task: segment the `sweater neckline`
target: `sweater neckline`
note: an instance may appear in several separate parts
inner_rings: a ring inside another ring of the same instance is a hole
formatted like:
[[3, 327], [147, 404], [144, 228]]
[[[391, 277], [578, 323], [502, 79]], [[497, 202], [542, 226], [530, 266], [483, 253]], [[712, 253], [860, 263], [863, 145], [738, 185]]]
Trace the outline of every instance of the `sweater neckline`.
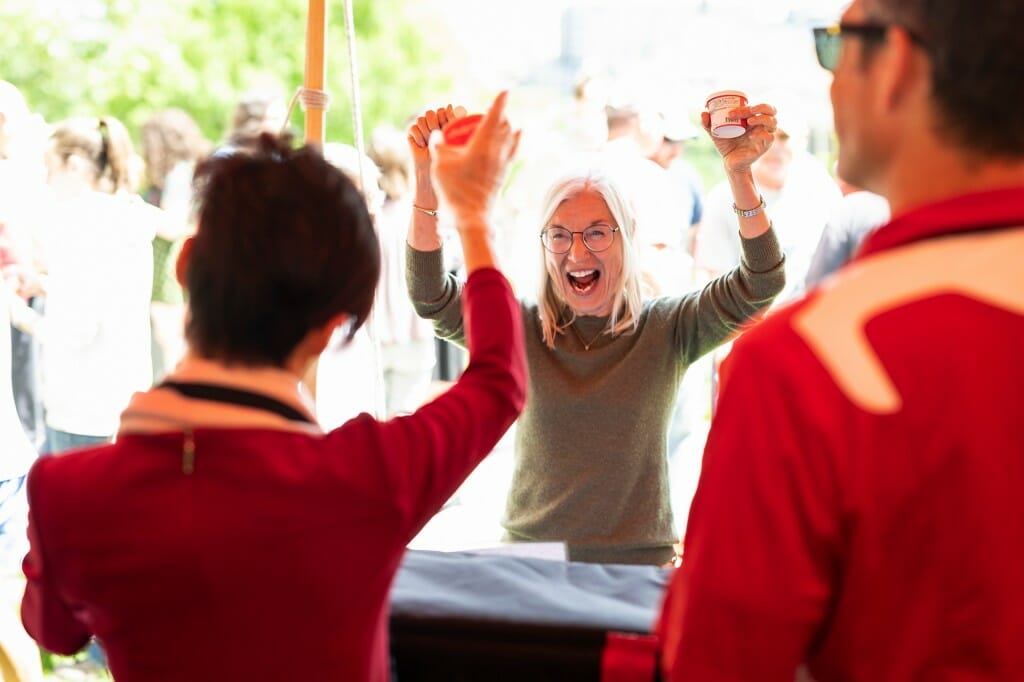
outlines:
[[562, 330], [568, 328], [568, 332], [563, 331], [568, 337], [576, 339], [583, 351], [590, 351], [604, 339], [613, 340], [615, 335], [605, 334], [610, 316], [575, 316], [570, 323], [565, 322], [571, 317], [571, 313], [567, 313], [563, 319]]

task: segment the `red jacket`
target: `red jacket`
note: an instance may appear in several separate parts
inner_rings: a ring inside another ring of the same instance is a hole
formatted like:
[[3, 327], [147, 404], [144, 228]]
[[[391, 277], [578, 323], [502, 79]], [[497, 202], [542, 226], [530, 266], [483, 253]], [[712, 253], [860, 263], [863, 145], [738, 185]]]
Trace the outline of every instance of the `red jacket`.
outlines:
[[1024, 358], [1024, 187], [964, 196], [904, 213], [870, 237], [855, 261], [805, 299], [776, 313], [738, 339], [724, 369], [719, 403], [687, 529], [683, 566], [674, 575], [663, 613], [664, 667], [671, 680], [792, 682], [797, 665], [805, 662], [814, 679], [859, 682], [930, 680], [1024, 680]]
[[[524, 403], [525, 373], [519, 308], [506, 281], [496, 270], [474, 272], [466, 285], [464, 300], [471, 362], [454, 388], [412, 415], [381, 423], [365, 414], [324, 435], [248, 408], [207, 406], [178, 396], [153, 396], [136, 402], [125, 416], [147, 426], [191, 414], [201, 423], [159, 433], [121, 433], [116, 444], [40, 459], [29, 475], [31, 551], [23, 563], [28, 582], [21, 612], [27, 630], [44, 648], [65, 654], [79, 650], [93, 633], [103, 642], [116, 680], [384, 680], [388, 679], [387, 594], [406, 544], [443, 504], [513, 422]], [[202, 426], [206, 409], [218, 414], [225, 426]], [[308, 406], [293, 398], [292, 405], [308, 415]], [[145, 406], [162, 404], [157, 415]]]

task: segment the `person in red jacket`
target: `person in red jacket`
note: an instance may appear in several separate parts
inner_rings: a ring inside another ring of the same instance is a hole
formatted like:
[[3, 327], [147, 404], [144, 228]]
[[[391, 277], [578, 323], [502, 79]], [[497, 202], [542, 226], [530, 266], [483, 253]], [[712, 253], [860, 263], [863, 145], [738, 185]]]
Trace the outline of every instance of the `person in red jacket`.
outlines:
[[256, 149], [211, 158], [197, 170], [200, 205], [198, 233], [184, 246], [177, 270], [189, 294], [188, 355], [160, 386], [137, 396], [123, 415], [116, 443], [38, 460], [28, 477], [31, 549], [23, 564], [28, 583], [21, 609], [25, 627], [42, 647], [63, 654], [75, 653], [95, 636], [105, 648], [115, 680], [388, 680], [388, 592], [406, 545], [488, 452], [519, 414], [525, 398], [525, 367], [518, 307], [506, 278], [496, 269], [488, 231], [488, 210], [519, 139], [504, 116], [505, 94], [500, 94], [468, 146], [436, 148], [433, 172], [453, 210], [470, 274], [464, 303], [470, 356], [468, 367], [452, 388], [413, 414], [383, 422], [365, 414], [326, 434], [318, 426], [299, 379], [339, 325], [353, 334], [370, 312], [379, 271], [379, 246], [365, 203], [356, 188], [313, 147], [296, 149], [265, 135]]
[[893, 218], [872, 235], [838, 276], [740, 337], [723, 371], [720, 399], [687, 529], [682, 565], [674, 575], [662, 614], [663, 670], [669, 680], [792, 682], [800, 665], [817, 681], [1024, 680], [1024, 542], [1024, 360], [1024, 127], [1022, 123], [1024, 50], [1012, 49], [1024, 20], [1024, 4], [1016, 0], [854, 0], [836, 27], [815, 30], [819, 61], [835, 74], [832, 89], [841, 176], [890, 200]]

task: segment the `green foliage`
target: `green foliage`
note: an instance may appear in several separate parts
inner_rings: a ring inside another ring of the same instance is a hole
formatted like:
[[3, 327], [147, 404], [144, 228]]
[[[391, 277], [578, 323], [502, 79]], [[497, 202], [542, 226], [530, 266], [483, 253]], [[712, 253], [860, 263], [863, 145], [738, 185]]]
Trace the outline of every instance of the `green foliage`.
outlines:
[[703, 181], [705, 192], [719, 182], [725, 179], [725, 173], [722, 163], [722, 157], [715, 148], [714, 144], [708, 136], [703, 133], [695, 139], [687, 141], [685, 147], [684, 158], [694, 166]]
[[[238, 95], [252, 89], [274, 89], [289, 98], [304, 81], [307, 3], [300, 1], [265, 3], [240, 0], [3, 0], [0, 7], [0, 77], [19, 86], [33, 109], [52, 122], [74, 115], [115, 114], [134, 131], [154, 109], [179, 106], [192, 114], [212, 141], [222, 140]], [[353, 0], [365, 135], [383, 121], [400, 126], [417, 107], [448, 88], [448, 82], [432, 73], [441, 51], [405, 19], [404, 0]], [[327, 140], [353, 142], [352, 102], [343, 3], [328, 1], [327, 88], [333, 98], [326, 125]], [[303, 128], [303, 114], [297, 105], [291, 124], [297, 132]]]

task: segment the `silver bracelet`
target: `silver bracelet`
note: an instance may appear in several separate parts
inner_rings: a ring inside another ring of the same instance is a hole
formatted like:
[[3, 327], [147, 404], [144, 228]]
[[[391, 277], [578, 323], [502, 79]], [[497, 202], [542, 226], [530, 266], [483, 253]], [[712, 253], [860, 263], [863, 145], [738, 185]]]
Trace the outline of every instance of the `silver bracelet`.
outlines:
[[438, 213], [437, 209], [429, 209], [413, 204], [413, 208], [429, 216], [436, 218]]
[[760, 203], [757, 207], [750, 209], [739, 209], [733, 202], [732, 207], [737, 216], [744, 218], [751, 218], [763, 212], [766, 206], [766, 203], [763, 195], [760, 195]]

